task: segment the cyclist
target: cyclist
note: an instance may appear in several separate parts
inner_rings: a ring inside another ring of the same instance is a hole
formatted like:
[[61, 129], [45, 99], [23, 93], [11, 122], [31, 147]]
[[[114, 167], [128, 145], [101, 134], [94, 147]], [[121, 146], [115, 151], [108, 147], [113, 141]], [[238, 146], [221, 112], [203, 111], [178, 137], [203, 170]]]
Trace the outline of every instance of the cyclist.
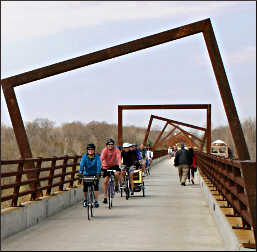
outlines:
[[124, 143], [123, 146], [123, 151], [121, 152], [122, 160], [121, 164], [125, 166], [126, 168], [121, 170], [121, 179], [123, 182], [125, 178], [126, 170], [124, 169], [128, 169], [130, 180], [131, 191], [131, 195], [134, 195], [134, 187], [133, 176], [134, 170], [136, 167], [135, 165], [138, 160], [137, 157], [136, 151], [131, 148], [132, 146], [132, 145], [128, 143]]
[[146, 152], [147, 158], [147, 166], [150, 166], [152, 162], [153, 156], [153, 152], [149, 143], [146, 148], [147, 150], [147, 154]]
[[118, 189], [118, 185], [120, 178], [120, 174], [121, 168], [120, 170], [121, 160], [121, 154], [120, 150], [116, 147], [114, 145], [115, 141], [111, 138], [106, 140], [106, 147], [102, 150], [100, 158], [102, 163], [102, 167], [104, 182], [104, 198], [103, 203], [107, 204], [107, 185], [109, 178], [107, 170], [108, 169], [116, 170], [115, 175], [115, 190], [117, 193]]
[[135, 150], [137, 155], [137, 161], [141, 160], [142, 159], [141, 154], [139, 148], [137, 148], [137, 144], [131, 144], [132, 151], [133, 150]]
[[147, 152], [146, 148], [145, 148], [143, 143], [142, 143], [139, 148], [140, 154], [141, 154], [141, 158], [140, 162], [142, 166], [142, 171], [143, 171], [142, 173], [143, 177], [145, 173], [146, 161], [147, 157], [146, 152]]
[[[82, 157], [80, 163], [80, 167], [79, 172], [80, 176], [88, 176], [86, 175], [92, 176], [97, 175], [98, 179], [94, 185], [95, 203], [94, 201], [95, 207], [99, 207], [98, 199], [99, 191], [99, 181], [101, 173], [101, 163], [99, 154], [95, 153], [95, 148], [96, 148], [94, 144], [91, 143], [87, 145], [87, 151]], [[87, 182], [83, 182], [83, 189], [85, 200], [84, 198], [83, 206], [87, 208], [87, 196], [88, 184]]]

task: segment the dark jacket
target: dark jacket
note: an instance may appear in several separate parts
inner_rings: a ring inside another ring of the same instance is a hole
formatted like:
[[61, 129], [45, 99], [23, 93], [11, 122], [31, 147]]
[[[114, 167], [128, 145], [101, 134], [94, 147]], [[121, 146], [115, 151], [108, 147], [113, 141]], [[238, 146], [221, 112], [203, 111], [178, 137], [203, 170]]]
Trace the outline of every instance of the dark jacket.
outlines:
[[129, 152], [123, 151], [121, 153], [123, 160], [123, 164], [129, 167], [133, 165], [135, 165], [135, 164], [138, 160], [136, 151], [134, 149], [133, 151], [131, 150], [127, 151]]
[[185, 149], [182, 149], [178, 151], [177, 150], [174, 161], [174, 166], [177, 166], [186, 164], [190, 166], [191, 165], [193, 160], [192, 161], [192, 156], [189, 152], [189, 151]]

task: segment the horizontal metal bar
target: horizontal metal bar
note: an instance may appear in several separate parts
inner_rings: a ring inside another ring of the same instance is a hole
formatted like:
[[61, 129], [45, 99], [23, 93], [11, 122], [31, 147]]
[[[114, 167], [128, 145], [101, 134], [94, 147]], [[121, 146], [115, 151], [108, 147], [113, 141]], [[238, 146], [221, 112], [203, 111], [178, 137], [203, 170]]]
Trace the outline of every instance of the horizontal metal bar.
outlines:
[[1, 80], [3, 88], [13, 87], [21, 85], [48, 77], [83, 67], [100, 62], [113, 58], [124, 55], [144, 49], [148, 48], [178, 39], [188, 36], [203, 32], [207, 27], [210, 23], [210, 19], [204, 19], [204, 20], [193, 23], [159, 33], [148, 36], [112, 47], [67, 60], [54, 64], [34, 70], [30, 71], [14, 76]]
[[208, 105], [210, 104], [165, 104], [161, 105], [117, 105], [123, 110], [132, 110], [141, 109], [139, 110], [148, 109], [208, 109]]

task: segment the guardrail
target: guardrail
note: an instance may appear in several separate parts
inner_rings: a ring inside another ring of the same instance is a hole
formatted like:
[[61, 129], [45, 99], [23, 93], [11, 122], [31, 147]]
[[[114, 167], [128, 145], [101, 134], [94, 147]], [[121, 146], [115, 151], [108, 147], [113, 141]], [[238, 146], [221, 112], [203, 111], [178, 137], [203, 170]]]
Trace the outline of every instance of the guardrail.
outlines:
[[[74, 182], [79, 179], [74, 177], [77, 172], [78, 174], [80, 156], [62, 156], [64, 157], [41, 158], [41, 157], [29, 159], [11, 160], [5, 160], [1, 161], [1, 201], [2, 203], [6, 201], [11, 200], [11, 206], [15, 207], [17, 206], [21, 206], [21, 204], [18, 204], [18, 200], [23, 196], [30, 195], [30, 199], [26, 200], [36, 200], [39, 196], [43, 196], [43, 192], [45, 192], [45, 195], [51, 195], [52, 191], [58, 186], [58, 191], [64, 191], [64, 185], [68, 183], [70, 188], [74, 187]], [[35, 168], [31, 169], [24, 169], [24, 165], [33, 162]], [[8, 171], [3, 171], [4, 169], [8, 165]], [[31, 174], [34, 174], [33, 178], [29, 178]], [[23, 175], [28, 175], [27, 177]]]
[[254, 233], [255, 239], [255, 245], [256, 243], [256, 161], [243, 161], [237, 160], [227, 159], [214, 155], [201, 152], [195, 152], [197, 156], [197, 160], [200, 173], [202, 177], [206, 177], [211, 183], [215, 192], [216, 190], [221, 197], [216, 200], [228, 201], [227, 208], [233, 208], [234, 215], [229, 215], [235, 217], [241, 216], [243, 224], [242, 227], [233, 226], [232, 229], [252, 229]]
[[[80, 185], [80, 179], [74, 176], [78, 173], [80, 163], [81, 155], [76, 155], [74, 156], [67, 156], [46, 158], [38, 157], [38, 158], [14, 160], [5, 160], [1, 161], [1, 208], [22, 206], [22, 202], [30, 200], [34, 200], [45, 195], [48, 196], [54, 191], [65, 191], [65, 184], [68, 184], [68, 188], [72, 188]], [[167, 150], [161, 150], [156, 152], [155, 150], [153, 160], [167, 154]], [[24, 166], [33, 161], [35, 169], [24, 169]], [[5, 167], [9, 167], [6, 170]]]

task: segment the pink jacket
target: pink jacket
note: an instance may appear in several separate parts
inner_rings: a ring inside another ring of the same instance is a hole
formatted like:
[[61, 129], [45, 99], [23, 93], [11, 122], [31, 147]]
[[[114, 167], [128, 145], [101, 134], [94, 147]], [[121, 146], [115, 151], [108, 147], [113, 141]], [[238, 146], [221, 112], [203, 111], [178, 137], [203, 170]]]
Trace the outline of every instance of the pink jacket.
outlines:
[[100, 160], [101, 158], [102, 167], [103, 169], [107, 169], [110, 168], [115, 165], [119, 165], [121, 160], [121, 154], [120, 150], [116, 147], [112, 148], [114, 149], [110, 151], [106, 146], [102, 151], [101, 153]]

